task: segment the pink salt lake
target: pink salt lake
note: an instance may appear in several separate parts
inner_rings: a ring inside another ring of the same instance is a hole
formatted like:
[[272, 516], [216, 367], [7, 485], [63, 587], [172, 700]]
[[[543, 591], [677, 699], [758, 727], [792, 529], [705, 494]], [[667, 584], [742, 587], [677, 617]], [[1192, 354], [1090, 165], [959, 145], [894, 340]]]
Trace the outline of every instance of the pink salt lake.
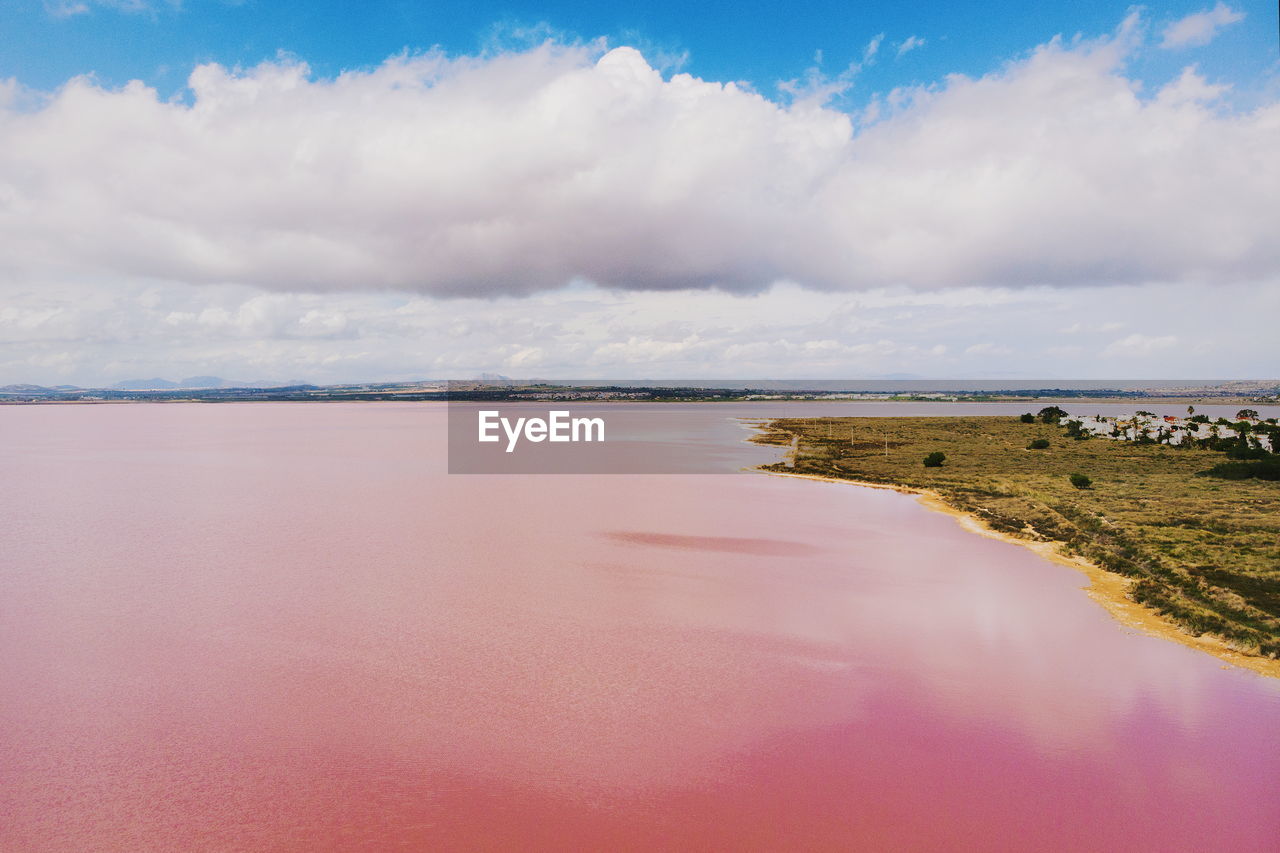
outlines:
[[[653, 849], [1277, 850], [1280, 842], [1280, 683], [1117, 624], [1081, 590], [1085, 578], [1017, 546], [977, 536], [899, 493], [759, 475], [447, 476], [444, 407], [430, 404], [174, 404], [0, 408], [0, 519], [0, 850]], [[704, 407], [697, 412], [732, 444], [745, 433], [730, 416], [782, 412]], [[741, 445], [741, 465], [767, 460], [772, 452]], [[866, 414], [868, 408], [824, 406], [817, 414]]]

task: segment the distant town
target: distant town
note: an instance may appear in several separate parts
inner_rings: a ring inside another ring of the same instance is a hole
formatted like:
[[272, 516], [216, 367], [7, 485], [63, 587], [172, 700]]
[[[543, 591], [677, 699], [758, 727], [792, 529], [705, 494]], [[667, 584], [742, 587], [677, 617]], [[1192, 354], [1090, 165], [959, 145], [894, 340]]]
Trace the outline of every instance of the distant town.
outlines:
[[1269, 453], [1277, 452], [1276, 434], [1280, 429], [1275, 418], [1261, 420], [1255, 410], [1246, 409], [1238, 412], [1234, 421], [1223, 418], [1212, 420], [1204, 415], [1195, 415], [1192, 406], [1187, 417], [1161, 416], [1141, 411], [1132, 415], [1108, 417], [1099, 415], [1063, 418], [1069, 435], [1099, 436], [1120, 441], [1152, 443], [1174, 446], [1199, 444], [1206, 445], [1228, 440], [1246, 443], [1249, 448], [1261, 449]]

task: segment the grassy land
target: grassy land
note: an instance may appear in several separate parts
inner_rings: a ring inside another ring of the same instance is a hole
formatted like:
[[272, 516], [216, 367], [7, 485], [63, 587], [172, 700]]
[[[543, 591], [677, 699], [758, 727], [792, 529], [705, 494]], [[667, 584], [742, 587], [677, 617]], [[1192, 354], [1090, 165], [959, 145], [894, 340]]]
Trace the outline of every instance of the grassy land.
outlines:
[[[1157, 611], [1192, 635], [1212, 634], [1244, 653], [1280, 658], [1280, 483], [1255, 480], [1232, 481], [1197, 475], [1226, 459], [1220, 452], [1096, 439], [1072, 440], [1059, 425], [1019, 422], [1016, 417], [981, 417], [827, 418], [774, 420], [759, 438], [762, 443], [794, 446], [793, 459], [765, 469], [879, 483], [933, 491], [954, 508], [980, 517], [992, 528], [1012, 536], [1065, 543], [1063, 549], [1131, 579], [1129, 597]], [[921, 460], [935, 450], [946, 455], [942, 467], [926, 468]], [[1093, 480], [1090, 489], [1074, 488], [1069, 477], [1081, 472]], [[1035, 438], [1049, 441], [1046, 449], [1027, 449]]]

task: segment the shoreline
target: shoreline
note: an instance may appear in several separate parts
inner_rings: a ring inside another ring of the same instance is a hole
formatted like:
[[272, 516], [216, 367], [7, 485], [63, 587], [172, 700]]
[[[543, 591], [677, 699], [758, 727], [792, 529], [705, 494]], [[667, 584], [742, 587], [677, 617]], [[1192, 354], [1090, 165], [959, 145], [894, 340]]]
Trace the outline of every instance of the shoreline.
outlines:
[[[593, 405], [612, 404], [621, 405], [691, 403], [722, 405], [764, 404], [913, 405], [944, 405], [953, 404], [986, 405], [1085, 403], [1132, 406], [1149, 405], [1181, 407], [1190, 404], [1201, 406], [1280, 406], [1280, 400], [1260, 400], [1249, 396], [1215, 397], [1178, 396], [1162, 397], [1063, 397], [1059, 396], [1029, 397], [1015, 397], [974, 400], [962, 398], [944, 400], [922, 399], [808, 399], [802, 398], [773, 400], [673, 398], [619, 400], [614, 399], [548, 400], [498, 399], [491, 402], [507, 405], [514, 403], [540, 405], [589, 403]], [[0, 406], [67, 405], [85, 405], [229, 403], [383, 402], [442, 403], [456, 402], [473, 403], [482, 401], [470, 400], [450, 400], [444, 397], [419, 398], [420, 392], [391, 392], [372, 398], [355, 394], [351, 396], [275, 397], [246, 398], [234, 397], [152, 397], [85, 399], [48, 398], [23, 400], [0, 397]]]
[[1131, 580], [1078, 556], [1064, 554], [1057, 541], [1025, 539], [992, 529], [979, 517], [952, 506], [937, 492], [905, 486], [796, 472], [772, 471], [757, 467], [748, 470], [768, 475], [806, 479], [893, 491], [914, 496], [925, 509], [949, 515], [968, 532], [1027, 548], [1048, 561], [1074, 569], [1088, 579], [1088, 584], [1081, 588], [1123, 626], [1209, 654], [1227, 663], [1265, 677], [1280, 678], [1280, 660], [1242, 653], [1228, 646], [1224, 641], [1209, 635], [1193, 636], [1157, 612], [1130, 599], [1127, 592]]

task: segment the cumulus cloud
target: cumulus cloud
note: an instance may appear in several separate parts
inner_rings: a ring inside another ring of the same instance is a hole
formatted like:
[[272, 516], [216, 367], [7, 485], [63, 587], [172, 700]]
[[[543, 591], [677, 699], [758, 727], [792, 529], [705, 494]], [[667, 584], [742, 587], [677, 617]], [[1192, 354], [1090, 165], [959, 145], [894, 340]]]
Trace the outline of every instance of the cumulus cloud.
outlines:
[[1168, 25], [1163, 32], [1161, 47], [1168, 49], [1204, 45], [1211, 42], [1221, 28], [1245, 19], [1244, 13], [1219, 1], [1212, 9], [1189, 15]]
[[897, 90], [856, 117], [806, 98], [783, 105], [744, 87], [676, 74], [666, 79], [635, 49], [546, 44], [523, 52], [455, 58], [434, 53], [393, 58], [373, 69], [317, 80], [301, 62], [285, 58], [243, 71], [205, 64], [192, 73], [186, 98], [168, 101], [137, 81], [115, 91], [78, 77], [32, 108], [13, 83], [0, 97], [0, 274], [19, 280], [98, 274], [198, 283], [235, 283], [278, 291], [401, 290], [448, 297], [530, 294], [579, 278], [630, 291], [713, 288], [749, 294], [782, 279], [825, 290], [910, 287], [1077, 285], [1155, 280], [1238, 281], [1271, 273], [1280, 261], [1272, 224], [1280, 185], [1280, 103], [1235, 113], [1220, 106], [1221, 91], [1192, 70], [1151, 95], [1126, 74], [1133, 20], [1111, 37], [1048, 44], [982, 78], [955, 75], [935, 86]]

